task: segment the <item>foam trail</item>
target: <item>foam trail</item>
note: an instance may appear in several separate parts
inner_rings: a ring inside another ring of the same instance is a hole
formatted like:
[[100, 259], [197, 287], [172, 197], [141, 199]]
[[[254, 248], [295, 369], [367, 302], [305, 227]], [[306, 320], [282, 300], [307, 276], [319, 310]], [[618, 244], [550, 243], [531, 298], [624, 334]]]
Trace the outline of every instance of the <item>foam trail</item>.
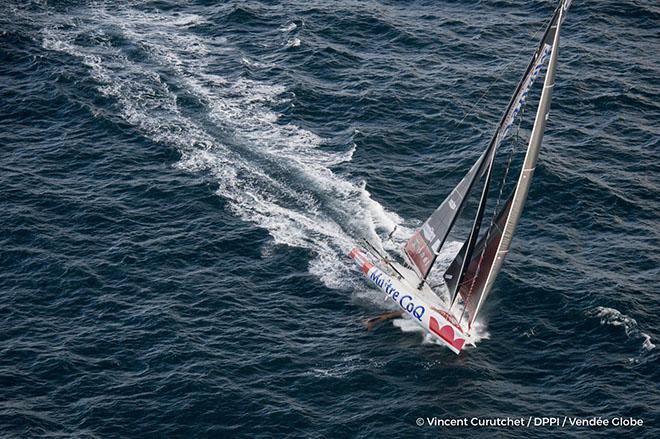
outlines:
[[[230, 72], [240, 63], [258, 68], [223, 38], [200, 37], [191, 30], [204, 20], [197, 16], [170, 16], [123, 8], [108, 10], [100, 7], [81, 12], [76, 28], [64, 26], [67, 18], [53, 13], [42, 37], [44, 48], [79, 58], [88, 69], [100, 93], [116, 102], [119, 116], [153, 140], [175, 148], [181, 153], [178, 168], [212, 175], [218, 186], [218, 194], [228, 201], [229, 208], [234, 214], [267, 230], [276, 243], [311, 249], [315, 256], [308, 269], [330, 287], [349, 288], [356, 278], [350, 259], [345, 256], [357, 236], [376, 241], [403, 220], [373, 200], [362, 182], [353, 182], [332, 172], [332, 166], [351, 160], [356, 145], [350, 144], [343, 150], [329, 150], [324, 139], [293, 124], [280, 124], [272, 106], [287, 104], [286, 88], [243, 78], [229, 79], [218, 74], [217, 62], [225, 63]], [[173, 92], [172, 82], [188, 96], [193, 95], [205, 107], [205, 114], [190, 115], [179, 104], [182, 92]], [[114, 43], [118, 34], [134, 48], [139, 48], [143, 54], [137, 57]], [[168, 81], [163, 80], [162, 71], [169, 72]]]
[[[77, 28], [64, 30], [57, 23], [58, 16], [50, 17], [56, 24], [43, 30], [43, 47], [79, 58], [88, 69], [100, 93], [116, 102], [119, 115], [149, 138], [177, 149], [182, 155], [176, 167], [192, 172], [201, 172], [213, 177], [218, 186], [217, 193], [228, 201], [228, 207], [235, 215], [268, 231], [275, 243], [309, 249], [314, 255], [308, 270], [331, 288], [353, 289], [363, 285], [347, 254], [357, 238], [364, 237], [377, 245], [397, 225], [399, 230], [393, 239], [382, 244], [389, 252], [398, 252], [413, 230], [403, 224], [403, 220], [372, 199], [363, 182], [353, 182], [333, 172], [332, 166], [352, 160], [355, 143], [342, 150], [329, 150], [323, 138], [292, 123], [282, 124], [272, 106], [287, 104], [287, 91], [284, 87], [243, 78], [229, 79], [217, 73], [217, 65], [209, 65], [210, 60], [232, 60], [226, 68], [235, 70], [238, 64], [257, 69], [264, 65], [253, 62], [229, 45], [226, 39], [201, 37], [190, 31], [204, 20], [196, 16], [169, 16], [121, 8], [111, 11], [97, 8], [80, 18]], [[193, 95], [203, 106], [204, 112], [191, 115], [179, 103], [182, 92], [173, 92], [172, 82], [188, 96]], [[138, 58], [112, 44], [117, 34], [143, 52]], [[438, 265], [448, 265], [460, 248], [460, 243], [453, 243], [443, 250]], [[376, 290], [370, 290], [367, 296], [371, 302], [384, 306]], [[404, 331], [411, 329], [405, 319], [395, 322]], [[472, 343], [488, 335], [478, 330]], [[163, 80], [161, 71], [169, 71], [168, 81]]]

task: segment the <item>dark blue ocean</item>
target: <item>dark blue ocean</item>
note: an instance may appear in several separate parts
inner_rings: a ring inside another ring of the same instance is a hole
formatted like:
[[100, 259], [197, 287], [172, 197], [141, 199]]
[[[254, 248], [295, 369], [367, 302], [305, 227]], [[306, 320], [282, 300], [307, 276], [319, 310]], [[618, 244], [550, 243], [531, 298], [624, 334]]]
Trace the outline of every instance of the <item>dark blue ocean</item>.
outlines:
[[[398, 224], [389, 251], [401, 245], [444, 198], [484, 150], [556, 4], [552, 1], [205, 1], [8, 1], [0, 3], [0, 437], [237, 437], [256, 438], [505, 436], [509, 437], [600, 436], [660, 437], [660, 159], [660, 7], [655, 1], [574, 1], [563, 27], [552, 110], [532, 188], [509, 255], [481, 317], [477, 342], [458, 356], [428, 340], [410, 320], [399, 319], [365, 332], [362, 319], [393, 309], [352, 264], [346, 253], [364, 237], [379, 242]], [[644, 420], [642, 427], [440, 427], [416, 425], [416, 418], [526, 418], [533, 416]], [[456, 252], [471, 219], [463, 217], [448, 249]], [[529, 125], [522, 124], [519, 136], [528, 137]], [[524, 145], [514, 155], [518, 164]]]

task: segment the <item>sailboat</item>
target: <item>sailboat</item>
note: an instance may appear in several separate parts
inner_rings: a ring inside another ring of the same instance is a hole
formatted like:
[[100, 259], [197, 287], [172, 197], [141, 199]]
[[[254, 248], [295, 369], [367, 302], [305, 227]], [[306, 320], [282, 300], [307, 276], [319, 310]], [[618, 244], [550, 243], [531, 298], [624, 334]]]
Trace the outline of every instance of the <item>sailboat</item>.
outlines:
[[[366, 240], [364, 248], [354, 247], [349, 254], [372, 283], [386, 294], [406, 314], [442, 345], [459, 354], [468, 340], [508, 252], [528, 194], [548, 118], [555, 77], [561, 27], [571, 1], [561, 0], [545, 30], [542, 38], [512, 96], [486, 148], [465, 175], [440, 205], [414, 234], [406, 241], [398, 261]], [[530, 88], [548, 62], [542, 90], [522, 166], [515, 187], [502, 204], [502, 190], [497, 200], [495, 214], [485, 230], [481, 232], [495, 165], [496, 153], [525, 106]], [[472, 226], [460, 250], [442, 277], [444, 285], [431, 286], [428, 280], [449, 235], [479, 181], [483, 184]]]

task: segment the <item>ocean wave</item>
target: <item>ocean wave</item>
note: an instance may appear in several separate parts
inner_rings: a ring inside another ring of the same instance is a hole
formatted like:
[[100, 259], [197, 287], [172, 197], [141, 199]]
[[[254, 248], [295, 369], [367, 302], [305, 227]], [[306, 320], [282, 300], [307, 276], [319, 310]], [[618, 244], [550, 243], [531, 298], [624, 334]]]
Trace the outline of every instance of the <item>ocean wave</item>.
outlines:
[[589, 311], [588, 315], [600, 318], [601, 325], [606, 325], [616, 327], [622, 327], [626, 336], [630, 339], [642, 339], [642, 349], [646, 351], [654, 350], [655, 346], [649, 335], [641, 331], [636, 320], [622, 313], [618, 309], [599, 306], [594, 309]]
[[296, 23], [293, 22], [289, 24], [288, 25], [281, 28], [280, 29], [281, 32], [290, 32], [294, 30], [298, 27]]
[[[656, 437], [657, 302], [657, 103], [657, 64], [652, 56], [653, 10], [617, 2], [575, 4], [565, 24], [551, 115], [530, 197], [506, 263], [475, 332], [477, 341], [492, 337], [458, 357], [436, 345], [411, 319], [396, 319], [375, 333], [365, 333], [360, 317], [396, 306], [368, 284], [344, 252], [364, 236], [394, 254], [462, 175], [484, 146], [537, 40], [532, 32], [544, 24], [554, 5], [519, 2], [480, 3], [380, 2], [377, 9], [356, 1], [309, 5], [303, 2], [188, 2], [131, 0], [119, 3], [101, 2], [2, 2], [0, 11], [3, 64], [3, 179], [6, 204], [2, 284], [6, 291], [3, 309], [4, 433], [9, 436], [230, 436], [237, 432], [278, 438], [294, 432], [301, 437], [419, 435], [414, 416], [526, 416], [530, 414], [640, 417], [644, 429], [605, 432]], [[461, 244], [455, 240], [444, 251], [430, 280], [435, 285]], [[463, 238], [475, 205], [470, 205], [450, 240]], [[507, 433], [544, 438], [549, 431], [539, 428]], [[285, 47], [294, 37], [302, 41], [298, 49]], [[391, 240], [384, 239], [396, 224], [398, 228]]]
[[288, 40], [286, 44], [286, 47], [289, 48], [295, 48], [300, 46], [301, 44], [301, 40], [298, 38], [293, 38], [289, 40]]

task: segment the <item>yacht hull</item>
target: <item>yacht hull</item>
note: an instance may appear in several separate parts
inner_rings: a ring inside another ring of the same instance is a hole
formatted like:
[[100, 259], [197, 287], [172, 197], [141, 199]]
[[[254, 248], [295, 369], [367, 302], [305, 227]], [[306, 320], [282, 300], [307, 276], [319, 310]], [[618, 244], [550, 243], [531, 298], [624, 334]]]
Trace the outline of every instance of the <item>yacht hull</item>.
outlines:
[[432, 303], [423, 296], [422, 291], [412, 286], [412, 282], [394, 271], [380, 266], [374, 262], [359, 248], [355, 248], [348, 254], [362, 270], [369, 281], [380, 289], [419, 325], [432, 336], [458, 355], [465, 344], [466, 337], [462, 330], [453, 317], [442, 303]]

